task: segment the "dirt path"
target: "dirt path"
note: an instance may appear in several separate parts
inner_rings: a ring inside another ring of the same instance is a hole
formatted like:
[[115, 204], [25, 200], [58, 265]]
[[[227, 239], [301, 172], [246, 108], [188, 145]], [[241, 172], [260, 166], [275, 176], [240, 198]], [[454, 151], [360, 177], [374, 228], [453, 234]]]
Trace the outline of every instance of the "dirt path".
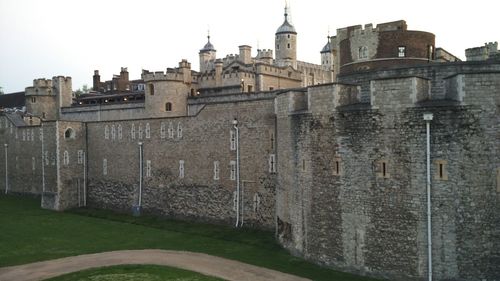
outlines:
[[188, 270], [228, 280], [241, 281], [262, 281], [266, 280], [283, 281], [304, 281], [309, 280], [273, 270], [255, 266], [236, 261], [200, 253], [178, 251], [156, 250], [126, 250], [76, 256], [16, 266], [0, 268], [0, 281], [9, 281], [14, 280], [18, 281], [41, 280], [73, 272], [91, 268], [127, 264], [147, 264], [171, 266]]

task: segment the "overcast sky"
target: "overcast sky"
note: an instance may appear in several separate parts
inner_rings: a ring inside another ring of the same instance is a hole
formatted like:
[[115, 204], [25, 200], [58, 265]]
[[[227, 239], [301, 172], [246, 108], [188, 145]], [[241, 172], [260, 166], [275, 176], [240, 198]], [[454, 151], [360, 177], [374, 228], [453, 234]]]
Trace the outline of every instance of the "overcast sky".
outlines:
[[[182, 0], [178, 1], [150, 0], [133, 1], [129, 0], [0, 0], [0, 85], [6, 93], [24, 90], [36, 78], [50, 78], [57, 75], [72, 76], [74, 90], [85, 84], [91, 86], [93, 70], [100, 69], [102, 81], [111, 79], [112, 75], [120, 73], [120, 67], [128, 67], [131, 79], [140, 78], [141, 69], [157, 71], [176, 66], [181, 59], [189, 59], [193, 69], [198, 70], [198, 53], [205, 43], [208, 28], [219, 58], [238, 51], [238, 45], [251, 44], [253, 57], [258, 47], [262, 49], [274, 49], [274, 33], [283, 21], [284, 0]], [[465, 60], [464, 49], [471, 47], [482, 46], [485, 42], [500, 41], [500, 25], [498, 21], [499, 1], [462, 2], [422, 0], [418, 1], [386, 0], [373, 1], [291, 0], [292, 21], [298, 33], [298, 59], [314, 63], [320, 63], [320, 50], [325, 45], [328, 29], [333, 36], [337, 28], [360, 24], [389, 22], [402, 19], [406, 20], [410, 30], [427, 31], [436, 34], [436, 47], [441, 47]]]

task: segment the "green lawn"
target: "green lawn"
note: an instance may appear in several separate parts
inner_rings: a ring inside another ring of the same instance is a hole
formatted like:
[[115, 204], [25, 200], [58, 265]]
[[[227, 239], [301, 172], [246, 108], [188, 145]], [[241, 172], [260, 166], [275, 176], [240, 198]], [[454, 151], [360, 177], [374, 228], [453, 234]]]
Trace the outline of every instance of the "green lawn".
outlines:
[[40, 201], [35, 199], [1, 195], [0, 200], [0, 266], [14, 265], [75, 255], [125, 249], [158, 249], [181, 250], [206, 253], [273, 269], [317, 280], [333, 281], [338, 280], [347, 281], [354, 280], [367, 281], [372, 279], [326, 269], [290, 255], [275, 242], [272, 233], [248, 229], [235, 229], [227, 227], [167, 220], [148, 216], [136, 217], [99, 210], [80, 209], [69, 212], [57, 212], [39, 209]]
[[95, 269], [91, 269], [68, 274], [45, 280], [46, 281], [161, 281], [165, 280], [186, 281], [222, 281], [222, 279], [207, 276], [189, 271], [165, 266], [147, 265], [125, 265], [121, 266], [105, 267]]

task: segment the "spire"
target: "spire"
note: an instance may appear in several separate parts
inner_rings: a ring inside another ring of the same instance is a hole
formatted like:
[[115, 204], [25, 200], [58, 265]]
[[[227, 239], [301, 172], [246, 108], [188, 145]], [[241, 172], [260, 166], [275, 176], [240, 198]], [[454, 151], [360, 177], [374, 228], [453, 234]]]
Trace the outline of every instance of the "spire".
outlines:
[[284, 12], [285, 21], [288, 21], [288, 9], [289, 9], [288, 5], [288, 1], [285, 1], [285, 5]]
[[330, 52], [331, 52], [332, 48], [331, 50], [331, 37], [329, 33], [329, 32], [328, 30], [327, 42], [326, 44], [321, 51], [321, 53]]
[[276, 32], [276, 34], [285, 33], [290, 33], [297, 34], [296, 30], [290, 22], [291, 22], [291, 16], [289, 12], [290, 8], [288, 4], [288, 2], [286, 2], [285, 6], [284, 19], [284, 23], [280, 26]]
[[210, 31], [208, 28], [207, 35], [207, 42], [204, 47], [200, 50], [200, 52], [215, 51], [215, 49], [211, 42], [210, 41]]

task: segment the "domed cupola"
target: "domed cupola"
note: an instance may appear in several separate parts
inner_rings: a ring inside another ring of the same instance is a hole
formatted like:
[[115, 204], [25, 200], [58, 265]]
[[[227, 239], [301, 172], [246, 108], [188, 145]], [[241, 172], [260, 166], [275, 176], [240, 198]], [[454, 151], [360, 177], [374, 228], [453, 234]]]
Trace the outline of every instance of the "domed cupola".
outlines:
[[332, 48], [331, 50], [330, 36], [328, 36], [328, 41], [324, 47], [322, 48], [321, 53], [324, 53], [331, 52]]
[[213, 45], [210, 41], [210, 35], [207, 36], [208, 40], [208, 41], [200, 51], [201, 52], [205, 52], [216, 51]]
[[288, 17], [288, 7], [285, 7], [285, 15], [284, 13], [285, 19], [282, 25], [277, 29], [276, 34], [288, 33], [297, 34], [297, 33], [293, 25], [289, 22]]
[[200, 63], [200, 72], [204, 72], [213, 70], [214, 65], [213, 64], [216, 59], [216, 51], [213, 45], [210, 41], [210, 34], [208, 34], [207, 39], [208, 37], [208, 41], [200, 51], [199, 53]]

